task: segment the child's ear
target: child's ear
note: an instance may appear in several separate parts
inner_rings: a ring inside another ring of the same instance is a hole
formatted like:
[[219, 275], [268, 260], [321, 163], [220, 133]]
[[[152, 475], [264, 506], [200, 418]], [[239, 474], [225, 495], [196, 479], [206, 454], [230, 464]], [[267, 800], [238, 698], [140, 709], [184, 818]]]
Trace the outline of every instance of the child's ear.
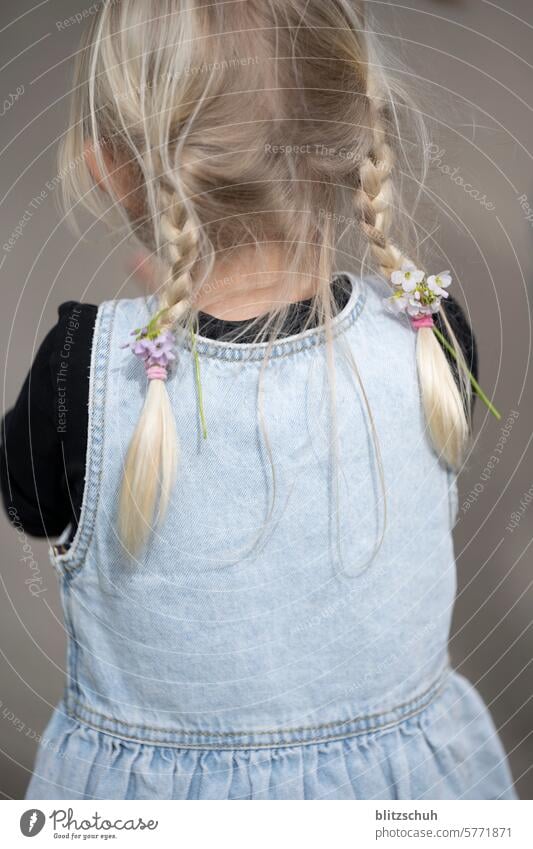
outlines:
[[133, 169], [126, 164], [122, 164], [115, 160], [110, 150], [101, 146], [101, 158], [107, 173], [103, 175], [93, 142], [87, 140], [84, 147], [84, 155], [86, 163], [96, 186], [105, 192], [109, 192], [110, 183], [124, 208], [132, 212], [138, 211], [139, 203], [139, 197], [132, 175]]
[[[95, 184], [104, 191], [108, 191], [105, 178], [101, 171], [97, 158], [94, 145], [91, 141], [86, 141], [84, 148], [84, 155], [86, 163]], [[113, 170], [113, 166], [108, 153], [104, 151], [102, 153], [106, 168], [109, 172]]]

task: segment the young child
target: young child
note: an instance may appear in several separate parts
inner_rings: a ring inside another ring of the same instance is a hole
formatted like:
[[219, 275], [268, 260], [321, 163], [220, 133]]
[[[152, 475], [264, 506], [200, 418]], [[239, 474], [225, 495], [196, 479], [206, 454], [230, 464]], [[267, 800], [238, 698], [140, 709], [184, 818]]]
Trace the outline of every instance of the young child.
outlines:
[[60, 538], [51, 555], [59, 576], [68, 638], [67, 687], [43, 737], [27, 799], [514, 799], [512, 777], [488, 711], [471, 685], [450, 668], [447, 644], [456, 583], [452, 531], [457, 506], [456, 475], [468, 447], [472, 386], [490, 404], [477, 385], [474, 341], [461, 310], [448, 292], [451, 274], [423, 271], [409, 240], [421, 225], [410, 219], [406, 201], [427, 145], [415, 106], [385, 74], [361, 3], [354, 0], [214, 0], [115, 0], [102, 4], [91, 25], [78, 61], [70, 123], [61, 151], [67, 201], [113, 217], [126, 238], [134, 235], [150, 253], [151, 295], [93, 306], [67, 303], [42, 347], [15, 408], [6, 416], [2, 475], [5, 501], [29, 533]]

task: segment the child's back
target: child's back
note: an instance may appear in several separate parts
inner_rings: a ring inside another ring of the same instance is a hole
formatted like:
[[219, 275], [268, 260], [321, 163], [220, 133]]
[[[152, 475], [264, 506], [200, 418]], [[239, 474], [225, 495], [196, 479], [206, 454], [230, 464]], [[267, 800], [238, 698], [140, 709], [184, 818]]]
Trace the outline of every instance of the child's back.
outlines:
[[[66, 696], [45, 736], [61, 750], [43, 749], [29, 793], [32, 798], [128, 797], [381, 798], [491, 797], [512, 792], [493, 728], [471, 687], [447, 667], [447, 643], [455, 586], [455, 568], [451, 535], [456, 482], [435, 457], [426, 436], [420, 405], [412, 330], [382, 309], [383, 284], [351, 277], [351, 298], [333, 323], [336, 369], [338, 469], [332, 453], [324, 335], [318, 327], [274, 343], [263, 379], [263, 416], [256, 415], [258, 381], [264, 354], [261, 345], [198, 340], [209, 439], [203, 441], [197, 411], [194, 361], [187, 336], [179, 340], [180, 364], [168, 386], [182, 448], [180, 471], [166, 518], [136, 562], [127, 559], [116, 531], [115, 512], [125, 454], [143, 402], [144, 369], [120, 345], [132, 326], [142, 326], [151, 310], [144, 299], [110, 302], [99, 308], [93, 351], [88, 461], [84, 506], [76, 538], [66, 554], [53, 557], [61, 576], [69, 643], [69, 679]], [[374, 451], [367, 402], [380, 438], [381, 468]], [[375, 351], [378, 345], [404, 364], [401, 370]], [[350, 359], [356, 359], [367, 399], [355, 381]]]
[[[470, 434], [467, 367], [443, 303], [448, 297], [449, 273], [427, 276], [407, 259], [400, 238], [406, 218], [400, 174], [416, 174], [403, 159], [395, 167], [394, 150], [422, 152], [424, 138], [400, 140], [400, 111], [413, 128], [416, 114], [385, 77], [366, 33], [362, 4], [346, 0], [248, 0], [244, 3], [122, 0], [104, 4], [94, 17], [80, 61], [71, 124], [63, 147], [66, 193], [102, 212], [103, 193], [95, 193], [92, 180], [107, 190], [127, 227], [157, 258], [157, 293], [147, 299], [110, 301], [99, 308], [92, 346], [86, 477], [77, 533], [52, 555], [60, 578], [70, 644], [66, 696], [50, 721], [28, 793], [29, 798], [512, 798], [512, 782], [490, 718], [474, 690], [448, 667], [447, 644], [455, 587], [455, 569], [451, 531], [455, 514], [455, 477]], [[199, 315], [215, 290], [218, 318], [232, 298], [258, 332], [251, 341], [214, 339], [198, 331]], [[337, 268], [364, 269], [373, 259], [374, 273], [345, 277], [348, 296], [338, 305], [331, 285]], [[253, 275], [217, 276], [236, 256], [255, 256]], [[309, 294], [304, 323], [286, 325]]]

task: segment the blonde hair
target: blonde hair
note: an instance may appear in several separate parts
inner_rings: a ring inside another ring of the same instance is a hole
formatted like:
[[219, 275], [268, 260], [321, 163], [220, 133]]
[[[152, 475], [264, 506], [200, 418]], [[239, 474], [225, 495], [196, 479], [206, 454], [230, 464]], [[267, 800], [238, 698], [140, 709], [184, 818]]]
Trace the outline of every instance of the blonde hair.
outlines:
[[[318, 319], [328, 328], [334, 308], [330, 283], [338, 255], [361, 251], [364, 265], [369, 248], [375, 268], [387, 279], [406, 259], [396, 245], [410, 242], [412, 223], [406, 207], [403, 172], [424, 180], [427, 141], [419, 114], [396, 80], [386, 74], [374, 39], [366, 28], [364, 3], [349, 0], [211, 0], [107, 0], [88, 28], [77, 65], [70, 126], [62, 145], [65, 202], [82, 202], [98, 215], [111, 215], [144, 243], [166, 269], [158, 291], [161, 329], [191, 326], [195, 319], [194, 297], [208, 278], [217, 254], [241, 245], [280, 245], [285, 256], [288, 304], [292, 273], [318, 277], [309, 322]], [[156, 516], [163, 516], [171, 494], [177, 462], [177, 433], [165, 383], [153, 379], [126, 459], [120, 504], [120, 531], [125, 546], [133, 552], [141, 547]], [[462, 368], [459, 388], [439, 342], [429, 327], [417, 331], [417, 359], [421, 392], [429, 432], [438, 455], [453, 468], [460, 464], [469, 434], [469, 389], [464, 360], [444, 313], [449, 338]], [[95, 189], [82, 151], [89, 140], [107, 184], [111, 205]], [[258, 335], [274, 340], [286, 316], [286, 303], [272, 310]], [[131, 186], [129, 203], [117, 193], [111, 161], [118, 170], [127, 165]], [[406, 114], [412, 139], [401, 128]], [[82, 163], [78, 169], [64, 167], [74, 161]], [[345, 229], [351, 219], [358, 226]]]

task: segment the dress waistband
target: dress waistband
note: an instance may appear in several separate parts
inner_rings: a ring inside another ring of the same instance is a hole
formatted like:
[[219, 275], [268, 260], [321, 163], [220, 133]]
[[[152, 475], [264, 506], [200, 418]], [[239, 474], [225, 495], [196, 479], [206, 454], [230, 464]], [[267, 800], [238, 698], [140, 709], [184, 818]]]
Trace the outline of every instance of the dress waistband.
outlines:
[[184, 749], [246, 749], [273, 748], [321, 743], [353, 737], [391, 728], [420, 713], [433, 702], [443, 689], [450, 671], [448, 666], [429, 687], [409, 700], [385, 711], [321, 724], [273, 729], [261, 729], [242, 731], [174, 730], [161, 727], [138, 725], [107, 716], [79, 702], [67, 704], [66, 713], [73, 719], [97, 731], [101, 731], [124, 740], [150, 745]]

